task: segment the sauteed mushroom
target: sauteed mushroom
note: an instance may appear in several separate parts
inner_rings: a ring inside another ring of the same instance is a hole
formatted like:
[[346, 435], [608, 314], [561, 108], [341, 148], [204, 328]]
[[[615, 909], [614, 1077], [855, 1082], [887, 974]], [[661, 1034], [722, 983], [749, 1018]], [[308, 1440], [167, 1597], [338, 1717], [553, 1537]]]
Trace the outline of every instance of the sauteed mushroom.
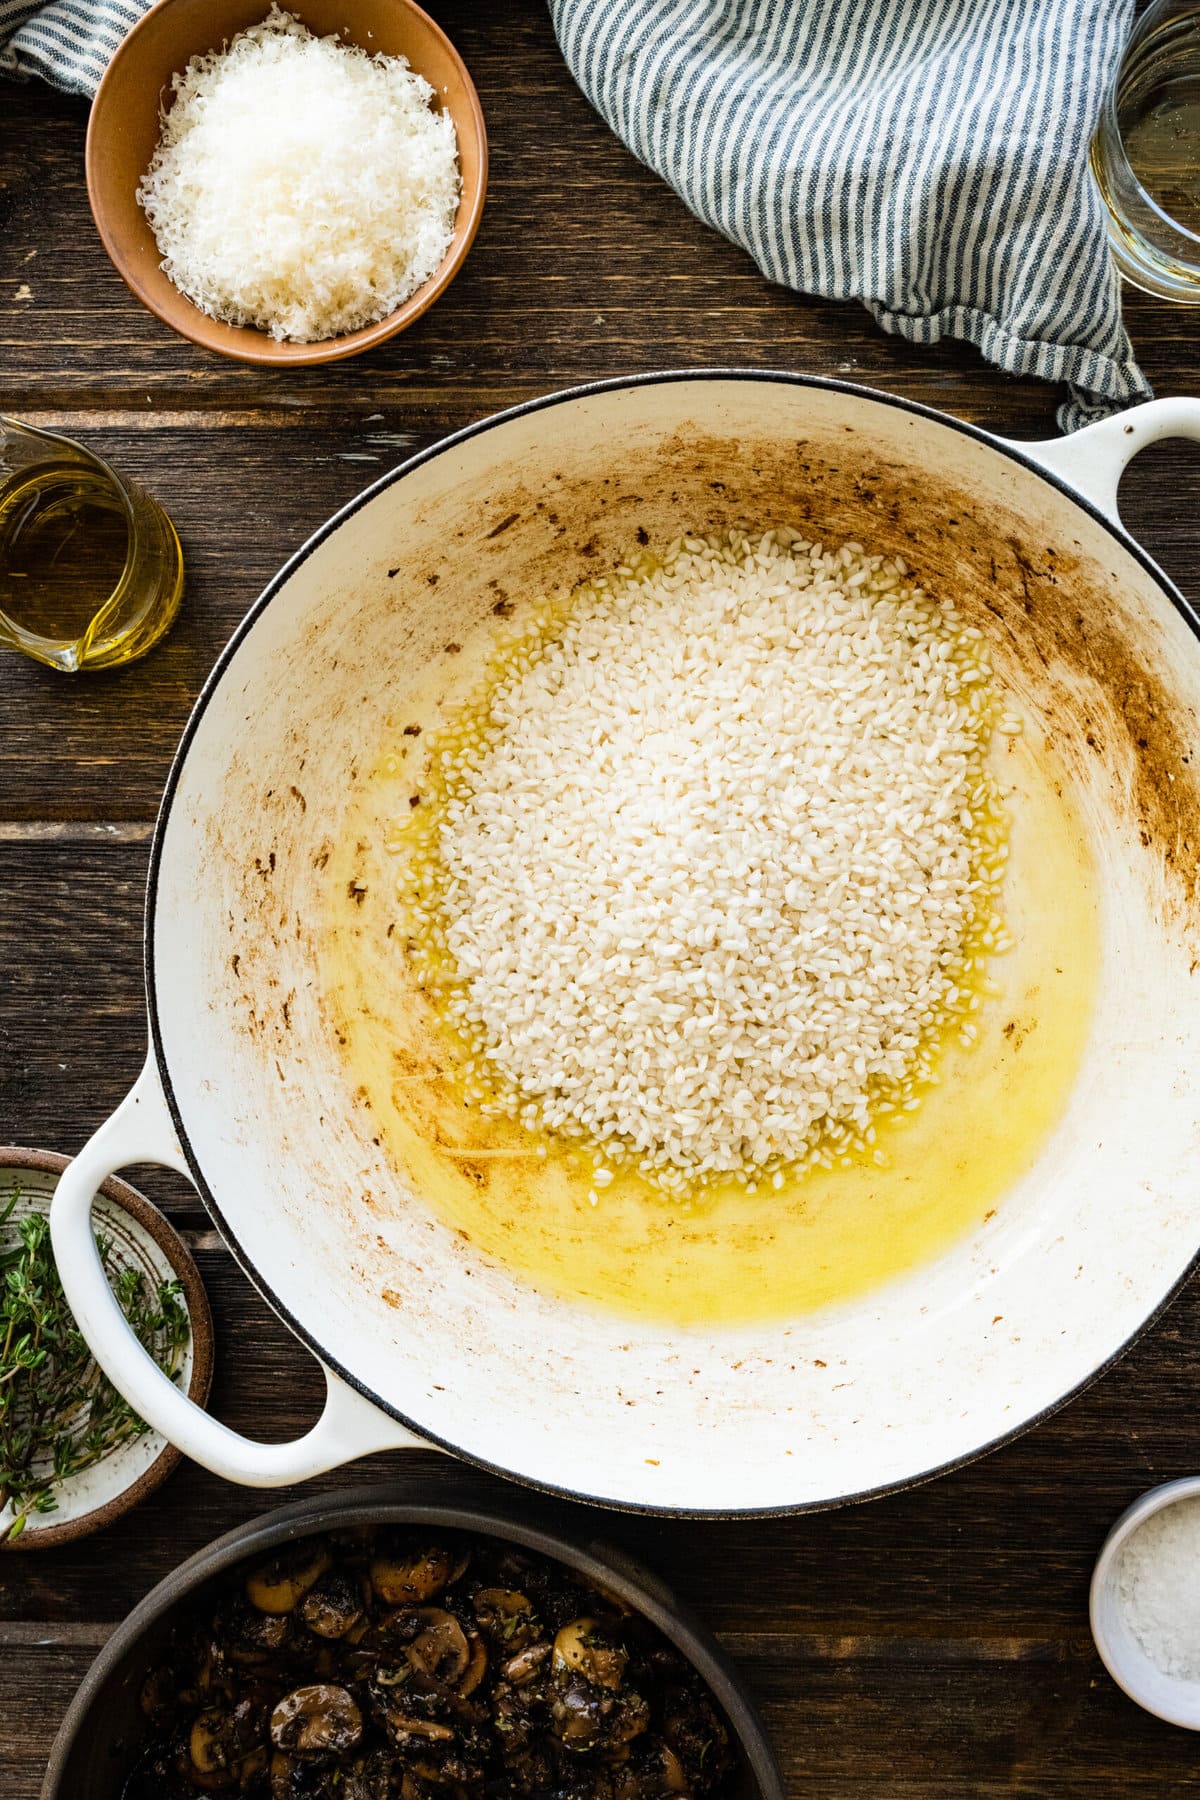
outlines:
[[614, 1691], [620, 1687], [629, 1659], [628, 1652], [619, 1642], [603, 1631], [591, 1617], [575, 1619], [555, 1636], [553, 1651], [556, 1671], [567, 1670], [581, 1675], [594, 1685]]
[[300, 1607], [301, 1618], [311, 1631], [325, 1639], [342, 1639], [363, 1617], [363, 1607], [360, 1587], [345, 1570], [336, 1569], [321, 1577], [305, 1596]]
[[423, 1608], [416, 1616], [420, 1623], [421, 1630], [408, 1646], [408, 1660], [418, 1674], [444, 1687], [457, 1688], [471, 1662], [471, 1648], [461, 1624], [453, 1615], [443, 1609]]
[[515, 1686], [519, 1686], [532, 1679], [552, 1653], [552, 1647], [547, 1641], [532, 1644], [516, 1653], [503, 1663], [501, 1672], [505, 1680]]
[[288, 1614], [261, 1611], [238, 1595], [216, 1622], [216, 1628], [225, 1658], [247, 1666], [266, 1664], [281, 1651], [292, 1635], [292, 1621]]
[[732, 1764], [727, 1733], [707, 1693], [665, 1639], [618, 1601], [585, 1585], [560, 1565], [496, 1544], [364, 1530], [300, 1542], [230, 1577], [177, 1631], [163, 1664], [143, 1684], [142, 1703], [152, 1740], [138, 1756], [122, 1800], [179, 1800], [212, 1792], [232, 1800], [638, 1800], [719, 1800]]
[[514, 1652], [522, 1648], [538, 1635], [540, 1628], [531, 1600], [524, 1592], [510, 1588], [484, 1587], [476, 1590], [472, 1598], [473, 1611], [480, 1628], [490, 1639], [503, 1645]]
[[422, 1745], [435, 1744], [448, 1744], [454, 1741], [454, 1731], [448, 1726], [433, 1720], [423, 1719], [398, 1710], [387, 1713], [387, 1724], [389, 1732], [397, 1744], [406, 1745], [415, 1742]]
[[192, 1723], [187, 1746], [186, 1774], [195, 1785], [205, 1791], [218, 1791], [244, 1785], [242, 1775], [257, 1773], [266, 1762], [262, 1744], [262, 1710], [249, 1701], [244, 1701], [229, 1710], [213, 1707], [199, 1713]]
[[362, 1714], [351, 1694], [344, 1687], [319, 1683], [296, 1688], [277, 1703], [271, 1715], [270, 1732], [273, 1743], [279, 1748], [297, 1755], [308, 1755], [328, 1752], [339, 1754], [354, 1747], [361, 1740], [363, 1725]]
[[331, 1565], [332, 1556], [327, 1546], [310, 1542], [280, 1553], [268, 1563], [247, 1574], [245, 1586], [247, 1599], [261, 1612], [276, 1615], [289, 1613]]
[[232, 1785], [236, 1779], [235, 1769], [223, 1743], [225, 1720], [221, 1714], [202, 1714], [193, 1723], [189, 1737], [188, 1753], [189, 1765], [188, 1774], [199, 1787], [216, 1789]]
[[385, 1553], [375, 1557], [370, 1566], [371, 1583], [378, 1597], [390, 1605], [413, 1605], [429, 1601], [462, 1573], [465, 1563], [456, 1552], [445, 1547], [427, 1546], [406, 1552]]

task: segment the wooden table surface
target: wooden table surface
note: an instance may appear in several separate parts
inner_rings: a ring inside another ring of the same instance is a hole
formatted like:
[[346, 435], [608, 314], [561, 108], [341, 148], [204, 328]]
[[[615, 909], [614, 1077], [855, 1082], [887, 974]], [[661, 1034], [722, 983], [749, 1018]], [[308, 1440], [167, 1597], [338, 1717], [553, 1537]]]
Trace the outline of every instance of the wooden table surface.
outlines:
[[[403, 456], [487, 412], [582, 379], [672, 366], [729, 363], [844, 375], [1021, 438], [1051, 435], [1056, 391], [999, 375], [962, 346], [920, 350], [881, 336], [858, 307], [802, 299], [765, 283], [743, 253], [710, 234], [610, 136], [569, 80], [539, 0], [492, 7], [450, 0], [434, 6], [473, 70], [489, 125], [493, 173], [482, 231], [457, 285], [417, 326], [374, 354], [324, 369], [275, 375], [194, 351], [141, 310], [111, 270], [90, 223], [83, 180], [84, 105], [0, 82], [0, 410], [80, 436], [159, 495], [180, 527], [190, 572], [184, 609], [168, 641], [128, 671], [69, 679], [0, 652], [0, 1139], [74, 1152], [136, 1076], [145, 1045], [140, 948], [142, 889], [155, 807], [178, 734], [212, 661], [267, 577], [328, 514]], [[1085, 1609], [1090, 1567], [1110, 1521], [1143, 1487], [1200, 1467], [1194, 1398], [1200, 1291], [1195, 1283], [1101, 1384], [1009, 1448], [933, 1485], [852, 1509], [798, 1519], [711, 1525], [659, 1522], [549, 1504], [435, 1454], [383, 1457], [314, 1485], [393, 1482], [410, 1495], [487, 1499], [632, 1548], [696, 1604], [746, 1671], [779, 1750], [791, 1795], [819, 1800], [950, 1800], [950, 1796], [1116, 1796], [1154, 1800], [1196, 1787], [1194, 1739], [1141, 1713], [1110, 1684], [1091, 1646]], [[105, 1636], [154, 1582], [208, 1539], [286, 1497], [239, 1490], [187, 1465], [132, 1516], [76, 1547], [0, 1559], [0, 1797], [33, 1800], [58, 1719]], [[142, 1181], [194, 1245], [216, 1314], [216, 1414], [249, 1433], [292, 1435], [315, 1416], [318, 1370], [243, 1280], [184, 1183], [146, 1171]], [[1121, 490], [1126, 520], [1195, 601], [1200, 601], [1197, 450], [1177, 442], [1142, 455]], [[1196, 315], [1128, 295], [1128, 318], [1140, 360], [1159, 393], [1200, 391]]]

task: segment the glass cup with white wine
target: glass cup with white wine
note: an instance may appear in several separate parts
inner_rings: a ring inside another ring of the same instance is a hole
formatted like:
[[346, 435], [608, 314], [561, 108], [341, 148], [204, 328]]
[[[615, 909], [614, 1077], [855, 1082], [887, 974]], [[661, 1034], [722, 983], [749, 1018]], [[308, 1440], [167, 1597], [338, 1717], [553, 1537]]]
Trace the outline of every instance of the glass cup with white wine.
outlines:
[[1139, 289], [1181, 304], [1200, 305], [1200, 0], [1153, 0], [1136, 22], [1103, 108], [1091, 148], [1091, 166], [1109, 211], [1109, 235], [1114, 258], [1122, 274]]

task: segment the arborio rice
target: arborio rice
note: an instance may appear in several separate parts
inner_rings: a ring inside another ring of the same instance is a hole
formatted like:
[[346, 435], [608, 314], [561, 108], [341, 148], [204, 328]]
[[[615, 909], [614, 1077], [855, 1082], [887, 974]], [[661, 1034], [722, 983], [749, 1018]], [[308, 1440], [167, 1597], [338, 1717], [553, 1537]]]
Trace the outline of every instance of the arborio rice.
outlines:
[[485, 696], [436, 741], [433, 788], [400, 882], [419, 971], [466, 1042], [469, 1098], [539, 1128], [593, 1141], [607, 1160], [631, 1161], [674, 1193], [731, 1173], [750, 1184], [872, 1144], [877, 1114], [916, 1105], [948, 1027], [969, 1042], [984, 962], [1005, 940], [994, 904], [1006, 857], [1006, 818], [985, 758], [993, 728], [1017, 729], [997, 708], [981, 634], [911, 583], [906, 568], [851, 543], [829, 552], [782, 530], [758, 538], [682, 539], [660, 563], [648, 559], [577, 591], [566, 614], [507, 652]]

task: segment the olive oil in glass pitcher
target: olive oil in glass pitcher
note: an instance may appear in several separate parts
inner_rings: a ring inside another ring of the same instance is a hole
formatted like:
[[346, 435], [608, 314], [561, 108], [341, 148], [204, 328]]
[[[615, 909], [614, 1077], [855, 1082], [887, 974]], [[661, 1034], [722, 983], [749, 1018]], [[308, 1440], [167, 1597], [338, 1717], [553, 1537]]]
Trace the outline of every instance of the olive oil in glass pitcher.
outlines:
[[161, 507], [134, 484], [119, 477], [104, 460], [70, 440], [0, 416], [0, 641], [47, 665], [68, 672], [117, 666], [143, 655], [164, 633], [178, 610], [183, 588], [183, 557], [173, 525]]

